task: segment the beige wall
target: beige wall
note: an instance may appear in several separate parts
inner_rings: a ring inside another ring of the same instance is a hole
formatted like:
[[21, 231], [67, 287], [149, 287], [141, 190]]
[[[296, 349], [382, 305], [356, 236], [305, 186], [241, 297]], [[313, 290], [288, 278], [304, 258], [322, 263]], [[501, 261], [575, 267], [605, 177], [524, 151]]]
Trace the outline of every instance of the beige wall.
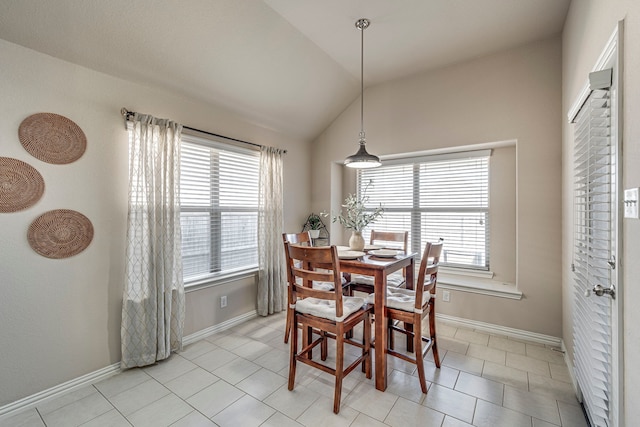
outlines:
[[[119, 112], [121, 107], [172, 119], [193, 127], [288, 150], [285, 160], [285, 230], [298, 230], [309, 212], [309, 143], [296, 140], [247, 122], [223, 110], [158, 89], [117, 79], [0, 40], [0, 94], [0, 156], [17, 158], [31, 164], [43, 175], [46, 187], [43, 198], [34, 206], [21, 212], [0, 214], [0, 284], [3, 292], [0, 301], [0, 406], [100, 369], [120, 360], [120, 328], [127, 203], [128, 149], [127, 135]], [[25, 117], [38, 112], [54, 112], [73, 119], [85, 132], [88, 142], [86, 153], [78, 161], [68, 165], [52, 165], [33, 158], [20, 145], [17, 135], [18, 126]], [[53, 260], [37, 255], [27, 244], [26, 231], [30, 223], [43, 212], [59, 208], [79, 210], [92, 221], [95, 233], [92, 243], [83, 253], [68, 259]], [[249, 279], [187, 294], [186, 334], [193, 333], [255, 309], [255, 282]], [[219, 309], [218, 296], [224, 293], [229, 296], [229, 306]]]
[[[572, 2], [563, 35], [563, 195], [563, 292], [564, 296], [563, 313], [563, 327], [569, 358], [573, 358], [573, 344], [570, 338], [573, 326], [572, 317], [571, 296], [573, 281], [570, 270], [572, 237], [572, 149], [573, 137], [572, 128], [566, 121], [566, 114], [587, 81], [588, 74], [592, 69], [619, 21], [624, 19], [623, 60], [623, 108], [622, 113], [623, 155], [622, 160], [624, 188], [639, 187], [640, 183], [640, 125], [638, 118], [640, 114], [640, 3], [635, 0], [581, 0]], [[640, 238], [640, 220], [626, 218], [623, 222], [623, 250], [619, 260], [624, 282], [617, 284], [623, 306], [623, 356], [624, 388], [622, 392], [626, 426], [636, 425], [640, 415], [640, 365], [640, 312], [635, 306], [640, 297], [640, 289], [637, 285], [640, 274]]]
[[[524, 293], [524, 298], [518, 301], [453, 291], [450, 304], [439, 304], [439, 312], [455, 316], [560, 337], [562, 333], [560, 260], [561, 254], [561, 39], [557, 37], [487, 57], [369, 88], [365, 93], [365, 124], [368, 151], [380, 155], [387, 155], [511, 140], [517, 140], [516, 178], [511, 184], [517, 186], [517, 214], [508, 227], [512, 230], [517, 226], [516, 252], [496, 251], [495, 264], [512, 265], [519, 290]], [[333, 165], [356, 151], [359, 126], [359, 98], [333, 122], [312, 144], [312, 209], [317, 210], [339, 209], [339, 202], [343, 196], [331, 192], [338, 177]], [[333, 225], [332, 236], [340, 236], [341, 230]]]

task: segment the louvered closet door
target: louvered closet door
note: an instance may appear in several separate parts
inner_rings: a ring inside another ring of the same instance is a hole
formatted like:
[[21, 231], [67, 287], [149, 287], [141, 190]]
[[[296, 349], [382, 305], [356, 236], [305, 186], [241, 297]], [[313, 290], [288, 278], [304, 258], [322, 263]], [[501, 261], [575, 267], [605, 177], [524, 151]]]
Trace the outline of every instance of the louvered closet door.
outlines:
[[611, 90], [595, 90], [590, 95], [577, 117], [575, 126], [574, 176], [575, 180], [574, 267], [574, 366], [576, 378], [587, 414], [593, 426], [610, 426], [610, 405], [612, 385], [612, 334], [611, 330], [612, 296], [606, 293], [599, 296], [593, 291], [597, 285], [609, 290], [615, 279], [614, 271], [616, 228], [616, 186], [615, 179], [616, 155], [611, 136]]

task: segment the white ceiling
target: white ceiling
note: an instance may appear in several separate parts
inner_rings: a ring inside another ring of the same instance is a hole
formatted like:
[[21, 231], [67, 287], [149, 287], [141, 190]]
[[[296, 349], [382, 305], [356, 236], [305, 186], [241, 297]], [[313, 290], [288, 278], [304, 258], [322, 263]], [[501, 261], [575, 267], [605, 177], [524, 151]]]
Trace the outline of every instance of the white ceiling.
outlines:
[[372, 85], [495, 52], [560, 33], [571, 0], [183, 0], [179, 1], [129, 0], [1, 0], [0, 5], [0, 38], [99, 71], [138, 82], [149, 82], [236, 112], [261, 125], [307, 139], [315, 137], [360, 94], [360, 31], [353, 26], [359, 17], [369, 18], [371, 25], [364, 33], [365, 85]]

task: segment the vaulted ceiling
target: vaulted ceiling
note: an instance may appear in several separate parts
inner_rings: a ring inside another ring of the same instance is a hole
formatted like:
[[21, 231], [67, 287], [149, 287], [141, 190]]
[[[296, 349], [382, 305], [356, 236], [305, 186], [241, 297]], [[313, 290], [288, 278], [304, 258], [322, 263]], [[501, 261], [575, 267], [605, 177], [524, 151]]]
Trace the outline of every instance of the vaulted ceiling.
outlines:
[[205, 102], [227, 108], [258, 124], [306, 139], [315, 137], [360, 94], [360, 32], [353, 26], [356, 20], [365, 16], [372, 24], [364, 33], [365, 85], [369, 86], [488, 54], [561, 33], [570, 0], [188, 0], [174, 1], [142, 0], [4, 0], [0, 2], [0, 38], [52, 56], [124, 79], [158, 85]]

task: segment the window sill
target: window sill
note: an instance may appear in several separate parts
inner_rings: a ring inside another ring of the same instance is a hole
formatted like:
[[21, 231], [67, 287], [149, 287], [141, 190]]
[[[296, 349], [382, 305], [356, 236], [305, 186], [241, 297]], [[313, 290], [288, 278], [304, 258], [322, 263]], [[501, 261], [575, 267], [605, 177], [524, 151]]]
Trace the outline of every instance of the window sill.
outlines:
[[245, 270], [237, 271], [221, 275], [203, 278], [185, 284], [185, 292], [191, 292], [211, 287], [219, 286], [246, 278], [255, 277], [258, 271], [257, 267]]
[[461, 274], [456, 273], [441, 268], [438, 277], [438, 288], [479, 294], [510, 299], [521, 300], [523, 296], [522, 292], [518, 290], [515, 284], [505, 283], [488, 278], [481, 275], [471, 275], [467, 273]]

